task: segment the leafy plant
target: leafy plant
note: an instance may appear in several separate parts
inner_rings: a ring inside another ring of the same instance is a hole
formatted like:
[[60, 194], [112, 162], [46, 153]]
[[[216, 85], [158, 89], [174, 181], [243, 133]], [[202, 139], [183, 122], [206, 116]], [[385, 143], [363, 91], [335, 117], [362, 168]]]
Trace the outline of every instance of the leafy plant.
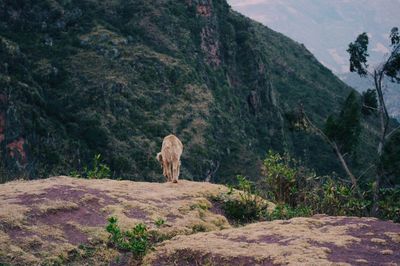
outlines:
[[362, 95], [362, 113], [367, 116], [372, 114], [377, 113], [378, 104], [376, 91], [373, 89], [368, 89], [368, 90], [363, 92]]
[[101, 156], [100, 154], [96, 154], [93, 159], [92, 165], [92, 169], [87, 166], [83, 167], [83, 172], [81, 173], [75, 170], [70, 173], [70, 176], [78, 178], [82, 178], [80, 177], [91, 179], [95, 179], [110, 178], [111, 176], [111, 171], [109, 166], [101, 162]]
[[282, 220], [289, 219], [296, 217], [304, 217], [311, 216], [313, 212], [310, 207], [297, 207], [295, 208], [290, 206], [286, 204], [280, 205], [282, 204], [278, 204], [269, 216], [270, 221], [271, 220], [284, 219]]
[[320, 196], [321, 200], [312, 204], [313, 208], [320, 213], [325, 213], [331, 215], [341, 215], [362, 216], [366, 215], [368, 210], [370, 206], [370, 201], [363, 199], [361, 199], [355, 196], [350, 185], [339, 181], [334, 179], [330, 177], [325, 177], [323, 181], [320, 186], [316, 187], [315, 190]]
[[160, 227], [165, 224], [165, 220], [163, 218], [159, 218], [155, 220], [154, 223], [157, 227]]
[[271, 215], [270, 219], [288, 219], [297, 216], [308, 216], [318, 213], [324, 213], [330, 215], [352, 215], [361, 216], [366, 214], [366, 210], [370, 207], [371, 202], [365, 199], [369, 194], [365, 191], [362, 198], [356, 197], [350, 184], [343, 181], [338, 177], [334, 176], [317, 176], [314, 171], [303, 166], [287, 154], [283, 155], [270, 151], [264, 161], [264, 176], [258, 185], [262, 193], [267, 199], [277, 202], [278, 204], [275, 210]]
[[376, 110], [379, 116], [380, 126], [378, 137], [379, 141], [378, 141], [375, 155], [379, 158], [375, 162], [375, 170], [373, 190], [373, 206], [371, 210], [371, 215], [378, 216], [380, 213], [380, 202], [381, 188], [384, 188], [384, 184], [387, 178], [384, 169], [379, 165], [384, 157], [384, 148], [390, 141], [394, 134], [400, 127], [391, 123], [391, 119], [388, 112], [384, 95], [384, 79], [387, 78], [392, 82], [400, 83], [400, 35], [398, 27], [393, 27], [389, 35], [390, 45], [391, 49], [385, 59], [370, 72], [367, 65], [368, 59], [368, 47], [369, 39], [367, 33], [360, 34], [354, 42], [350, 43], [347, 51], [350, 56], [350, 71], [355, 72], [362, 77], [368, 74], [373, 78], [374, 82], [373, 90], [375, 91], [378, 100], [373, 99], [373, 104], [377, 106]]
[[74, 170], [70, 172], [69, 176], [77, 178], [81, 178], [81, 174], [78, 172], [80, 171]]
[[87, 176], [87, 178], [91, 179], [98, 178], [98, 179], [105, 178], [109, 178], [111, 175], [111, 171], [109, 167], [105, 164], [101, 163], [101, 156], [102, 155], [98, 154], [94, 156], [93, 163], [93, 167], [92, 169], [88, 169], [86, 166], [84, 170]]
[[400, 223], [400, 187], [398, 186], [399, 187], [389, 188], [385, 188], [380, 190], [380, 196], [379, 207], [381, 211], [381, 217], [385, 219], [389, 219], [394, 221], [395, 222]]
[[293, 203], [297, 200], [295, 197], [298, 191], [298, 184], [297, 182], [299, 174], [298, 175], [299, 170], [289, 165], [297, 163], [287, 154], [282, 157], [279, 153], [275, 153], [270, 150], [268, 153], [267, 157], [264, 161], [264, 173], [265, 177], [262, 181], [262, 186], [266, 192], [268, 198], [276, 202], [281, 203]]
[[267, 215], [267, 210], [268, 204], [260, 197], [254, 193], [251, 182], [244, 177], [245, 176], [237, 175], [239, 193], [239, 198], [235, 198], [233, 194], [233, 189], [231, 189], [226, 193], [226, 197], [222, 200], [223, 203], [222, 207], [225, 212], [227, 217], [241, 224], [247, 223], [258, 220], [263, 220]]
[[132, 252], [135, 256], [142, 257], [150, 250], [151, 246], [149, 239], [150, 235], [145, 224], [141, 223], [137, 224], [133, 229], [126, 231], [122, 231], [119, 227], [117, 223], [118, 221], [116, 217], [110, 217], [108, 220], [108, 225], [106, 226], [106, 230], [110, 235], [109, 239], [110, 243], [120, 250]]

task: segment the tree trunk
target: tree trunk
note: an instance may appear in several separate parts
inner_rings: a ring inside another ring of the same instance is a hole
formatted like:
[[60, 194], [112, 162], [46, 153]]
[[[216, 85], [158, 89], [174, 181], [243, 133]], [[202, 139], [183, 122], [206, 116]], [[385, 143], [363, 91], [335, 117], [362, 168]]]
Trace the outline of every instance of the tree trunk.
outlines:
[[385, 144], [388, 126], [389, 122], [389, 118], [387, 110], [385, 105], [382, 88], [383, 70], [374, 71], [374, 82], [378, 97], [379, 105], [380, 127], [380, 132], [379, 141], [377, 149], [377, 157], [376, 178], [375, 183], [373, 189], [373, 205], [371, 211], [371, 216], [377, 216], [379, 213], [379, 193], [383, 177], [383, 171], [380, 166], [381, 157], [383, 153], [383, 149]]
[[331, 145], [334, 149], [337, 156], [338, 157], [341, 164], [347, 175], [349, 176], [355, 191], [360, 198], [362, 198], [362, 196], [358, 187], [357, 180], [350, 170], [339, 149], [336, 143], [332, 141]]
[[326, 134], [320, 129], [311, 122], [311, 121], [305, 113], [303, 109], [301, 111], [303, 116], [306, 121], [322, 139], [326, 141], [334, 150], [342, 166], [346, 173], [349, 177], [353, 186], [353, 187], [357, 194], [360, 198], [360, 199], [364, 198], [360, 192], [357, 182], [357, 180], [350, 170], [339, 148], [335, 142], [330, 140]]

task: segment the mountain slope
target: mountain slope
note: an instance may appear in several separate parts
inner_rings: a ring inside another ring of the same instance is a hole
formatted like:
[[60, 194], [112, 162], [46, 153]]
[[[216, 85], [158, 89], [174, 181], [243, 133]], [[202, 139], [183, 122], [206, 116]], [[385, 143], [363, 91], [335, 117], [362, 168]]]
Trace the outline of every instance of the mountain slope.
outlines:
[[[67, 173], [90, 164], [94, 155], [99, 153], [111, 167], [114, 176], [130, 179], [161, 180], [161, 172], [154, 158], [165, 135], [175, 133], [185, 145], [183, 157], [182, 174], [186, 179], [203, 180], [209, 175], [213, 181], [226, 182], [239, 173], [255, 177], [259, 175], [261, 161], [269, 148], [279, 151], [288, 150], [309, 165], [324, 173], [341, 171], [329, 147], [322, 143], [318, 137], [290, 131], [286, 115], [301, 102], [314, 121], [321, 123], [330, 113], [338, 110], [351, 89], [338, 79], [301, 45], [231, 10], [225, 0], [149, 1], [140, 0], [94, 1], [53, 1], [20, 1], [0, 0], [0, 52], [2, 63], [0, 67], [1, 99], [0, 140], [3, 171], [11, 177], [18, 176], [42, 177], [51, 174]], [[369, 133], [362, 148], [362, 154], [367, 154], [374, 136]], [[360, 165], [372, 158], [360, 155]]]
[[[234, 9], [295, 40], [305, 45], [317, 58], [321, 62], [349, 85], [360, 91], [364, 91], [373, 86], [373, 82], [369, 82], [349, 72], [349, 57], [346, 51], [349, 43], [354, 41], [359, 34], [367, 31], [369, 38], [369, 65], [373, 67], [380, 64], [391, 49], [389, 37], [390, 30], [394, 27], [398, 27], [398, 11], [400, 7], [400, 0], [387, 0], [383, 3], [371, 0], [347, 1], [348, 0], [328, 1], [300, 0], [296, 1], [274, 1], [266, 0], [252, 1], [228, 0]], [[388, 89], [386, 97], [389, 114], [393, 117], [399, 119], [400, 107], [400, 85], [388, 82]]]
[[[139, 223], [145, 223], [153, 236], [158, 236], [154, 247], [144, 258], [144, 262], [137, 265], [246, 265], [258, 263], [262, 265], [297, 265], [302, 264], [323, 265], [345, 263], [352, 265], [366, 263], [375, 265], [395, 263], [400, 259], [398, 251], [400, 244], [400, 224], [370, 218], [317, 216], [306, 218], [295, 218], [285, 221], [260, 222], [241, 227], [232, 227], [221, 209], [212, 199], [228, 192], [228, 187], [202, 182], [181, 181], [177, 184], [167, 183], [154, 183], [108, 180], [89, 180], [64, 177], [53, 177], [45, 180], [25, 181], [15, 181], [0, 185], [0, 264], [11, 265], [136, 265], [137, 260], [128, 252], [121, 252], [108, 245], [109, 234], [105, 230], [108, 216], [118, 217], [118, 223], [122, 230], [129, 230]], [[161, 218], [166, 222], [158, 227], [154, 222]], [[274, 205], [270, 202], [269, 209], [273, 209]]]
[[389, 52], [390, 48], [389, 34], [392, 27], [398, 26], [398, 11], [400, 7], [400, 0], [387, 0], [383, 3], [370, 0], [348, 0], [326, 1], [306, 0], [292, 1], [288, 0], [278, 1], [265, 0], [251, 1], [228, 0], [234, 9], [295, 40], [306, 45], [321, 62], [335, 73], [341, 74], [349, 72], [349, 62], [346, 50], [349, 43], [354, 41], [357, 36], [363, 32], [367, 32], [370, 37], [370, 57], [369, 62], [371, 66], [378, 64], [384, 55]]
[[[395, 83], [391, 82], [386, 78], [384, 81], [384, 93], [385, 99], [389, 114], [394, 118], [400, 121], [400, 84]], [[359, 76], [354, 73], [348, 73], [340, 75], [340, 76], [345, 82], [354, 88], [361, 93], [362, 92], [369, 88], [373, 88], [373, 78], [369, 77], [364, 78], [360, 78]]]

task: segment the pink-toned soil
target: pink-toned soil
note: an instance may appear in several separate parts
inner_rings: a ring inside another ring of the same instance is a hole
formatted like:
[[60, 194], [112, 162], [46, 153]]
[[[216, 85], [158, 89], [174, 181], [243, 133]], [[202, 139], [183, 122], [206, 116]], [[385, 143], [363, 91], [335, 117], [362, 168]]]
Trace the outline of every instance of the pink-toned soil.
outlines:
[[[52, 255], [68, 254], [69, 250], [82, 244], [88, 245], [100, 243], [101, 248], [107, 249], [108, 236], [104, 229], [109, 215], [117, 215], [122, 226], [129, 228], [140, 220], [144, 222], [153, 230], [160, 230], [160, 233], [171, 234], [171, 239], [158, 244], [144, 259], [152, 265], [273, 265], [285, 264], [296, 265], [305, 260], [314, 265], [321, 265], [313, 262], [359, 265], [366, 261], [370, 265], [395, 265], [400, 263], [400, 224], [369, 218], [316, 216], [308, 218], [297, 218], [286, 221], [261, 222], [241, 227], [232, 227], [226, 222], [220, 227], [213, 223], [225, 215], [221, 205], [211, 201], [212, 205], [209, 209], [201, 209], [203, 216], [191, 208], [196, 205], [229, 190], [213, 184], [198, 182], [180, 181], [178, 185], [108, 180], [87, 180], [64, 177], [57, 177], [44, 180], [11, 182], [0, 186], [0, 200], [3, 206], [10, 206], [0, 212], [0, 265], [4, 249], [10, 256], [4, 261], [10, 265], [18, 255], [24, 263], [18, 265], [30, 265], [32, 255], [39, 261], [44, 261]], [[121, 252], [118, 262], [113, 256], [105, 254], [108, 265], [128, 265], [134, 261], [131, 254]], [[187, 235], [192, 227], [197, 224], [206, 225], [209, 231]], [[154, 224], [155, 217], [162, 218], [167, 222], [166, 226], [157, 228]], [[97, 262], [105, 259], [98, 254]], [[25, 254], [24, 258], [18, 250], [23, 250]]]
[[270, 261], [266, 259], [259, 261], [250, 256], [226, 257], [221, 256], [210, 253], [203, 254], [195, 252], [189, 248], [187, 249], [183, 249], [178, 251], [171, 256], [160, 256], [156, 261], [152, 262], [151, 266], [161, 266], [170, 265], [187, 266], [210, 265], [218, 265], [245, 266], [256, 265], [271, 266], [275, 265]]
[[[45, 192], [40, 194], [23, 194], [18, 196], [19, 203], [30, 208], [26, 221], [23, 222], [30, 225], [38, 225], [43, 224], [52, 226], [55, 225], [60, 225], [68, 242], [72, 244], [85, 243], [88, 237], [74, 226], [70, 224], [71, 222], [77, 224], [85, 226], [105, 226], [107, 222], [108, 213], [101, 210], [104, 206], [117, 203], [118, 201], [105, 194], [99, 190], [88, 188], [81, 189], [71, 186], [55, 186], [45, 190]], [[79, 208], [52, 210], [47, 212], [43, 212], [38, 208], [39, 204], [47, 201], [62, 201], [76, 203]], [[12, 239], [17, 239], [23, 237], [36, 235], [19, 228], [10, 228], [7, 232]], [[81, 201], [83, 196], [93, 196], [86, 201]]]
[[[312, 243], [316, 246], [324, 246], [330, 249], [331, 253], [328, 257], [331, 262], [346, 262], [355, 265], [366, 265], [356, 261], [359, 259], [363, 259], [368, 261], [369, 265], [383, 265], [386, 263], [391, 263], [395, 262], [400, 263], [400, 243], [393, 242], [392, 239], [385, 235], [384, 232], [389, 232], [400, 233], [400, 225], [390, 222], [377, 220], [365, 222], [368, 226], [362, 227], [349, 232], [349, 235], [362, 239], [360, 243], [355, 244], [345, 247], [340, 247], [333, 245]], [[353, 218], [349, 217], [338, 220], [330, 225], [335, 226], [339, 226], [359, 223], [358, 218]], [[388, 249], [394, 251], [393, 255], [388, 256], [380, 253], [380, 251], [384, 249]], [[377, 244], [371, 241], [372, 238], [384, 239], [387, 242], [383, 244]]]

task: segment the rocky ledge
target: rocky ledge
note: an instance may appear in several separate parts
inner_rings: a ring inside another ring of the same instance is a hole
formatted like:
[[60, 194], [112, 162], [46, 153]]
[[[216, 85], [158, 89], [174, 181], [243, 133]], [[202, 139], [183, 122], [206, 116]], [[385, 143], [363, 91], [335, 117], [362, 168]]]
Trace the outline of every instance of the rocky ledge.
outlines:
[[[260, 222], [241, 227], [231, 225], [218, 204], [212, 200], [227, 192], [228, 188], [221, 185], [186, 181], [182, 180], [178, 184], [166, 183], [152, 183], [110, 180], [86, 180], [60, 176], [43, 180], [10, 182], [0, 186], [0, 264], [13, 265], [59, 264], [78, 265], [126, 265], [139, 263], [131, 254], [118, 251], [107, 244], [108, 234], [105, 230], [108, 216], [118, 217], [120, 227], [126, 230], [132, 228], [138, 223], [145, 223], [149, 229], [157, 233], [159, 239], [152, 250], [139, 262], [144, 265], [326, 265], [397, 265], [400, 261], [400, 224], [369, 218], [316, 216], [308, 218], [296, 218], [285, 221]], [[166, 222], [160, 226], [155, 222], [160, 219]]]

